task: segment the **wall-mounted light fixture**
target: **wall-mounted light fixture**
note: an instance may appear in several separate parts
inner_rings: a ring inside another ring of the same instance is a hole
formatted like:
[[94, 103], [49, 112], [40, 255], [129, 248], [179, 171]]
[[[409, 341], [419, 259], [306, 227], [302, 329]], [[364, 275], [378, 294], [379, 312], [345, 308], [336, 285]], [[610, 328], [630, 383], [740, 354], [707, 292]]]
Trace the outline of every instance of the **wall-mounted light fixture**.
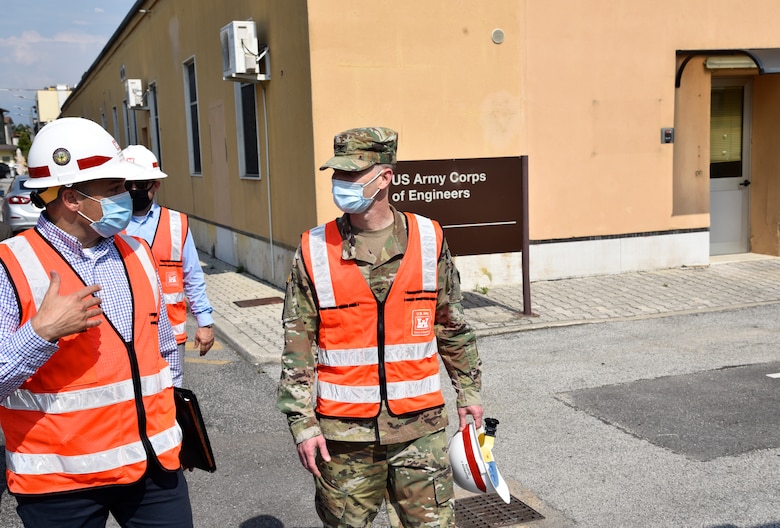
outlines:
[[711, 56], [706, 58], [705, 63], [705, 67], [708, 69], [744, 69], [757, 68], [756, 64], [751, 57], [744, 55], [722, 55], [720, 56]]

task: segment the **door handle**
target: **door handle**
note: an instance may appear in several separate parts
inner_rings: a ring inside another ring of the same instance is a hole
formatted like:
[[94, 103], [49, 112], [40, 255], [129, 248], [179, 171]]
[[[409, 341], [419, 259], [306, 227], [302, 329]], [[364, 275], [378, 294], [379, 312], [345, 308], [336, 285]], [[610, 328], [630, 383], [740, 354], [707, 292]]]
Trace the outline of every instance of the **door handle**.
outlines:
[[745, 180], [738, 185], [745, 187], [748, 187], [751, 183], [750, 181], [745, 179]]

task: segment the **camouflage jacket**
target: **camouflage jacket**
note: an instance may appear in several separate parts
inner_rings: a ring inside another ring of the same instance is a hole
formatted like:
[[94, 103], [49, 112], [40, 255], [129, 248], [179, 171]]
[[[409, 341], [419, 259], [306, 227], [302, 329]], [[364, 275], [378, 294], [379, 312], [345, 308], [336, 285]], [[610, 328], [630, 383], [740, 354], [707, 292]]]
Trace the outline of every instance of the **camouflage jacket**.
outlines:
[[[284, 341], [281, 378], [278, 386], [277, 406], [285, 414], [296, 444], [320, 434], [331, 440], [363, 442], [398, 443], [412, 440], [442, 429], [448, 424], [445, 407], [401, 417], [390, 416], [384, 403], [379, 416], [371, 419], [338, 419], [316, 416], [314, 393], [317, 358], [318, 312], [313, 285], [305, 268], [299, 246], [296, 252], [287, 286], [283, 313]], [[456, 390], [458, 407], [481, 404], [481, 362], [477, 349], [475, 333], [464, 319], [459, 277], [445, 240], [438, 264], [438, 296], [435, 327], [440, 357]], [[394, 210], [395, 219], [392, 230], [377, 258], [369, 251], [364, 237], [350, 226], [348, 214], [336, 220], [343, 239], [342, 258], [356, 261], [378, 299], [382, 300], [386, 297], [407, 245], [406, 216]]]

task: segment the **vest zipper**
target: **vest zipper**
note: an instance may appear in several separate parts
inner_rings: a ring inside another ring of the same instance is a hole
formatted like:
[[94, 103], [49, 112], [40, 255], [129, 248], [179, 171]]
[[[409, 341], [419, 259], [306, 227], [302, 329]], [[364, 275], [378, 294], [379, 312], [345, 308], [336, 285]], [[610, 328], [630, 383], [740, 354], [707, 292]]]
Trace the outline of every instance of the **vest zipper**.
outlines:
[[146, 427], [147, 424], [145, 410], [143, 403], [143, 396], [141, 386], [140, 370], [138, 364], [137, 357], [134, 350], [134, 341], [126, 342], [125, 343], [127, 349], [133, 383], [134, 397], [138, 421], [139, 433], [142, 444], [147, 455], [147, 459], [149, 462], [156, 460], [156, 455], [147, 434]]
[[377, 299], [377, 315], [378, 319], [377, 330], [378, 360], [378, 369], [380, 392], [380, 408], [383, 400], [387, 406], [387, 390], [386, 383], [385, 360], [385, 349], [384, 336], [385, 332], [384, 323], [384, 311], [385, 305], [384, 301], [380, 302]]

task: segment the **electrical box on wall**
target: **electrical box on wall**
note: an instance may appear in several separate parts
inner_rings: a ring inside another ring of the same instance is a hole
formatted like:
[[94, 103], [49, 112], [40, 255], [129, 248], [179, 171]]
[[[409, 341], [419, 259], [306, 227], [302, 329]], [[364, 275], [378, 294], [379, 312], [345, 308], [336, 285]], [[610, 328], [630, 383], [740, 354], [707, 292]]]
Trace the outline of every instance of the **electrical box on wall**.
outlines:
[[127, 79], [125, 82], [126, 99], [128, 108], [136, 108], [144, 106], [143, 100], [144, 96], [144, 93], [141, 79]]
[[258, 43], [254, 21], [232, 21], [220, 30], [220, 36], [222, 56], [223, 80], [246, 82], [270, 80], [270, 62], [267, 45]]

